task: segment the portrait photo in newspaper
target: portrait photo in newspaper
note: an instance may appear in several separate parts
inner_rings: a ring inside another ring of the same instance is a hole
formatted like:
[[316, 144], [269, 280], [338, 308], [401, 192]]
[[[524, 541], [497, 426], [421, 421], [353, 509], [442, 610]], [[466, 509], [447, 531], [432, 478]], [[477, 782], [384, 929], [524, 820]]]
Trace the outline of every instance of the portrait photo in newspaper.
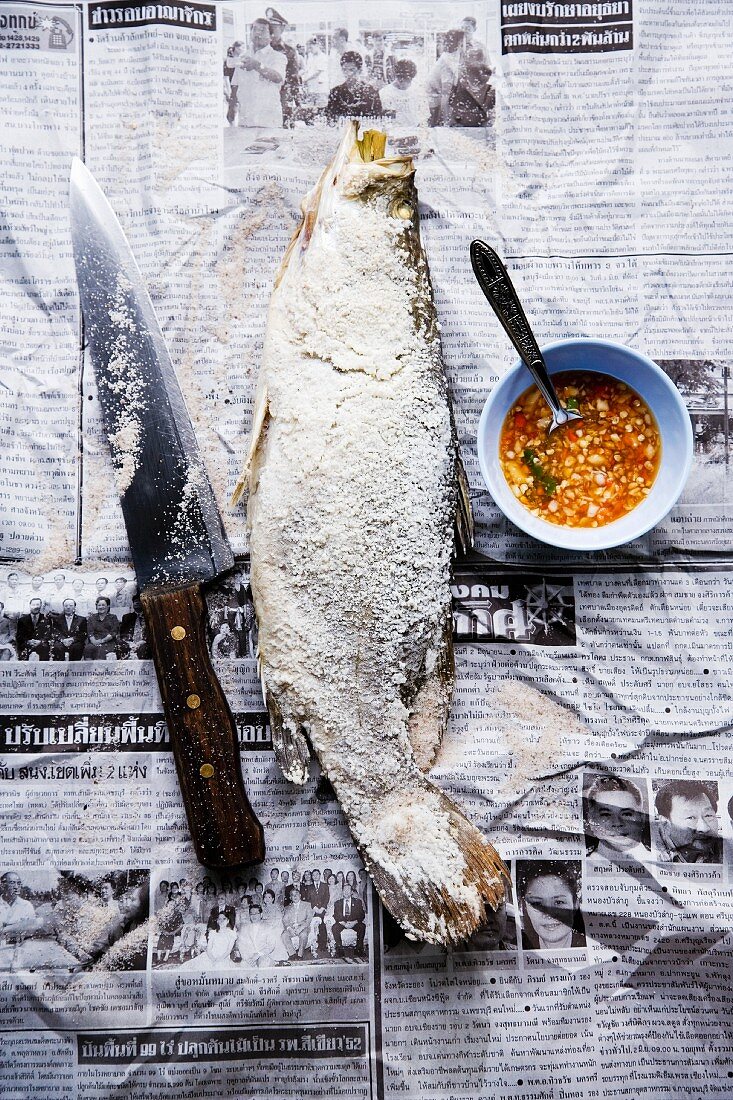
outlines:
[[71, 974], [84, 970], [145, 970], [147, 955], [150, 871], [144, 869], [93, 871], [9, 867], [0, 874], [0, 972], [45, 971], [64, 971]]
[[661, 862], [679, 864], [703, 864], [718, 865], [722, 863], [723, 847], [718, 812], [719, 794], [717, 781], [706, 779], [669, 778], [652, 780], [655, 810], [653, 840], [656, 857]]
[[583, 822], [587, 857], [604, 860], [635, 859], [643, 862], [652, 858], [650, 820], [646, 782], [638, 777], [631, 779], [607, 772], [586, 772], [583, 776]]
[[558, 951], [570, 948], [586, 948], [585, 926], [580, 906], [581, 892], [581, 864], [579, 860], [516, 860], [516, 888], [521, 924], [521, 940], [524, 951]]
[[227, 875], [169, 871], [166, 877], [158, 878], [154, 886], [155, 931], [152, 952], [152, 969], [183, 969], [197, 972], [335, 962], [362, 964], [369, 960], [368, 914], [369, 910], [368, 880], [364, 869], [333, 862], [332, 866], [310, 867], [273, 865], [258, 868], [258, 875]]

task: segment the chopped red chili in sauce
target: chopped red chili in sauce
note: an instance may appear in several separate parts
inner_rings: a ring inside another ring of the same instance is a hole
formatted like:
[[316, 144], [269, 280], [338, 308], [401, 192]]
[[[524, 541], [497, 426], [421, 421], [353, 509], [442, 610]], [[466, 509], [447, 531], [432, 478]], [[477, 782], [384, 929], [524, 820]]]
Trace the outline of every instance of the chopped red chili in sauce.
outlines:
[[662, 445], [657, 424], [646, 402], [628, 385], [605, 374], [569, 370], [552, 376], [562, 404], [580, 411], [584, 418], [547, 434], [552, 415], [536, 386], [529, 387], [513, 405], [505, 419], [500, 440], [500, 461], [507, 481], [516, 498], [535, 515], [555, 524], [572, 527], [600, 527], [616, 520], [636, 507], [648, 495], [658, 471]]

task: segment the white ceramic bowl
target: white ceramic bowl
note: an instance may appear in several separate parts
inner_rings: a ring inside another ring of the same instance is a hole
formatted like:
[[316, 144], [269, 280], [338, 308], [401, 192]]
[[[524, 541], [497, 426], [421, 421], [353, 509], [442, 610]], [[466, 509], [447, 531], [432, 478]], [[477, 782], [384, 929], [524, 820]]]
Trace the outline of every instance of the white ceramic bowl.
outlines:
[[477, 442], [481, 472], [496, 504], [517, 527], [538, 540], [559, 548], [586, 551], [605, 549], [627, 543], [647, 532], [665, 517], [679, 497], [689, 474], [693, 456], [693, 436], [689, 413], [677, 389], [660, 367], [643, 355], [615, 342], [591, 339], [570, 339], [549, 344], [542, 349], [550, 374], [570, 370], [594, 371], [609, 375], [626, 383], [644, 399], [655, 416], [661, 436], [661, 456], [658, 474], [646, 499], [630, 512], [609, 524], [595, 528], [571, 528], [550, 523], [535, 516], [515, 498], [506, 480], [499, 461], [499, 441], [505, 417], [512, 405], [534, 381], [521, 361], [495, 386], [483, 409], [479, 423]]

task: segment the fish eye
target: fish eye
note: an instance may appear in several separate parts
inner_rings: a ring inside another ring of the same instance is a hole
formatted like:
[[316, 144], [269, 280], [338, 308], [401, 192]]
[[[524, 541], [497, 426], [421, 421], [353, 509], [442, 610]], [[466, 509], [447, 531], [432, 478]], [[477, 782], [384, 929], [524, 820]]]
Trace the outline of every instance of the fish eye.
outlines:
[[413, 207], [407, 202], [403, 200], [395, 200], [391, 205], [389, 212], [390, 216], [406, 221], [411, 221], [413, 217], [414, 213]]

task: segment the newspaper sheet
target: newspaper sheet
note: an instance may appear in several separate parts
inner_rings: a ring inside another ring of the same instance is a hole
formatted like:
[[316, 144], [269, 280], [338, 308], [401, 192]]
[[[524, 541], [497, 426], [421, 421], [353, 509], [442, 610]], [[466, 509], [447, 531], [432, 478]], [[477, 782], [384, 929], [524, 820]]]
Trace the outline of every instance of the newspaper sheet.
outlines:
[[[0, 4], [2, 211], [0, 215], [0, 821], [0, 1092], [4, 1098], [385, 1097], [508, 1098], [733, 1098], [731, 983], [733, 843], [733, 500], [731, 486], [733, 167], [729, 5], [723, 0], [693, 0], [682, 8], [663, 0], [433, 0], [288, 0], [283, 11], [245, 0], [191, 4], [39, 3]], [[277, 770], [259, 684], [243, 510], [228, 505], [249, 432], [269, 291], [304, 195], [334, 151], [344, 117], [383, 120], [393, 149], [416, 157], [421, 223], [477, 527], [475, 554], [456, 563], [453, 594], [457, 680], [450, 726], [432, 774], [496, 843], [512, 874], [505, 904], [465, 946], [448, 951], [407, 940], [376, 899], [331, 788], [315, 766], [304, 790], [291, 787]], [[248, 789], [267, 836], [267, 862], [240, 872], [212, 873], [193, 858], [84, 338], [70, 243], [67, 182], [73, 155], [85, 159], [117, 211], [154, 301], [237, 558], [237, 569], [207, 594], [211, 653], [236, 719]], [[504, 255], [541, 342], [586, 335], [621, 341], [655, 359], [684, 394], [694, 426], [694, 467], [681, 501], [650, 534], [618, 550], [573, 556], [525, 538], [494, 506], [479, 473], [474, 436], [484, 399], [516, 358], [470, 274], [468, 243], [480, 236]]]

